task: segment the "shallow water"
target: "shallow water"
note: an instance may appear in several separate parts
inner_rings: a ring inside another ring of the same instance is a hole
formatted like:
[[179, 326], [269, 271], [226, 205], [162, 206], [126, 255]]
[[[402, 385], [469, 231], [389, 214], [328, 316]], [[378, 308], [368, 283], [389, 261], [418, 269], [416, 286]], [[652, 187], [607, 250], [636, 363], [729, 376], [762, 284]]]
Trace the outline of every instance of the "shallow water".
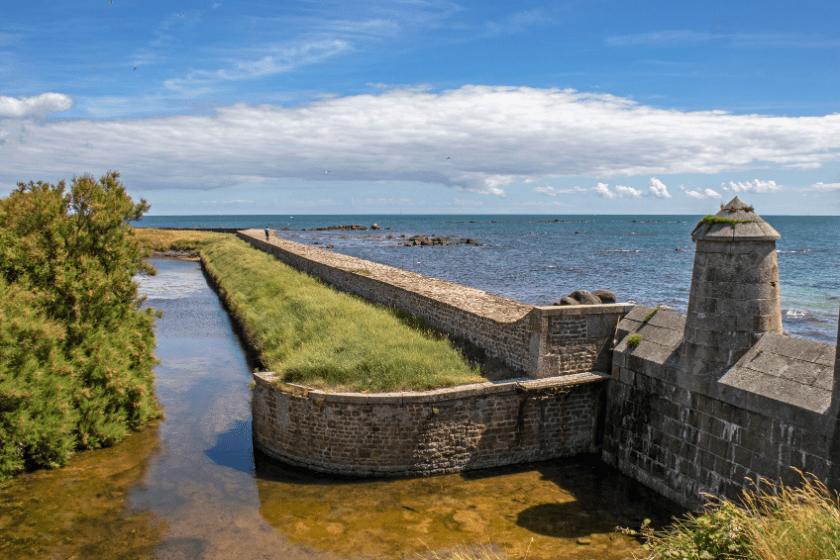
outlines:
[[288, 468], [252, 451], [249, 393], [249, 366], [216, 295], [208, 288], [197, 263], [153, 258], [160, 275], [140, 281], [149, 305], [165, 312], [157, 328], [159, 366], [155, 369], [158, 400], [166, 407], [166, 419], [130, 436], [114, 448], [80, 453], [63, 470], [32, 472], [0, 487], [0, 558], [74, 558], [247, 559], [414, 558], [434, 552], [442, 556], [454, 547], [485, 544], [498, 553], [517, 559], [528, 550], [528, 558], [619, 559], [638, 543], [613, 531], [617, 525], [636, 527], [647, 517], [660, 526], [681, 509], [593, 459], [569, 460], [419, 479], [357, 481], [330, 478]]

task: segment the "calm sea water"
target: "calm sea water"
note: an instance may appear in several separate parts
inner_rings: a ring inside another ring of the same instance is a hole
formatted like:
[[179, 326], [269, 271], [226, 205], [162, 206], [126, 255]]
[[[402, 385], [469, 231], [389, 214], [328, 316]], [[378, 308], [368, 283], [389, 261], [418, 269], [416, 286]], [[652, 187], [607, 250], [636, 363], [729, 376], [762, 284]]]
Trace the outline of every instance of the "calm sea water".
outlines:
[[[334, 251], [478, 288], [530, 304], [548, 305], [577, 289], [610, 289], [621, 299], [648, 305], [664, 305], [685, 314], [695, 249], [689, 234], [701, 216], [534, 216], [522, 215], [488, 216], [423, 215], [405, 216], [266, 215], [262, 216], [147, 216], [135, 225], [143, 227], [250, 227], [291, 228], [278, 235], [298, 242], [332, 244]], [[840, 288], [840, 217], [762, 216], [783, 235], [777, 245], [785, 329], [793, 335], [828, 342], [836, 341]], [[398, 241], [416, 234], [475, 238], [481, 246], [403, 247]], [[358, 224], [366, 226], [376, 223], [383, 229], [376, 231], [302, 231], [331, 225]]]

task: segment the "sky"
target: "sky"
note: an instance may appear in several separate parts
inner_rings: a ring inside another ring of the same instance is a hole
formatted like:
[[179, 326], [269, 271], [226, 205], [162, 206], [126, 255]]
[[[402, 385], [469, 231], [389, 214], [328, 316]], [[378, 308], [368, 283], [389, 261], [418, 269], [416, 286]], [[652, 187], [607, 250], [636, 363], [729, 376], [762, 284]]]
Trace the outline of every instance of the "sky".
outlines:
[[682, 2], [595, 0], [497, 2], [493, 0], [291, 0], [280, 2], [92, 0], [6, 2], [0, 17], [0, 197], [7, 196], [19, 181], [56, 181], [117, 170], [131, 197], [151, 203], [150, 215], [250, 214], [708, 214], [737, 195], [763, 215], [840, 214], [840, 1], [764, 0]]

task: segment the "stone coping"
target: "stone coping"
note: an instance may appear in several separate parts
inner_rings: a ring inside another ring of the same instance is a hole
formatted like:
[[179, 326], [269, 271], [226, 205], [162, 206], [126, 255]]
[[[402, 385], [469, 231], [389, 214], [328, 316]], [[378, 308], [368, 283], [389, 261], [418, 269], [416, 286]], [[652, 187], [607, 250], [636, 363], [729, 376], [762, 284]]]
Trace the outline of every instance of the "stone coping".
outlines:
[[250, 229], [240, 231], [238, 235], [250, 237], [316, 263], [348, 272], [362, 275], [370, 280], [377, 280], [448, 304], [494, 320], [500, 323], [513, 323], [525, 317], [535, 307], [514, 300], [444, 280], [434, 278], [334, 252], [273, 236], [266, 242], [264, 230]]
[[249, 229], [239, 231], [238, 234], [269, 245], [313, 262], [350, 273], [359, 274], [370, 280], [388, 284], [491, 320], [500, 323], [513, 323], [523, 319], [535, 308], [544, 316], [563, 315], [567, 316], [603, 314], [606, 309], [625, 312], [632, 308], [633, 304], [624, 303], [593, 305], [565, 306], [535, 306], [448, 281], [426, 276], [385, 265], [288, 240], [273, 235], [266, 242], [264, 230]]
[[298, 384], [283, 382], [280, 389], [272, 384], [279, 379], [274, 372], [253, 372], [253, 377], [256, 382], [278, 390], [285, 390], [297, 393], [311, 400], [335, 403], [376, 404], [386, 404], [399, 405], [413, 403], [430, 403], [455, 400], [479, 396], [535, 390], [555, 389], [560, 390], [589, 383], [601, 382], [611, 378], [608, 374], [597, 372], [585, 372], [541, 379], [518, 378], [495, 382], [487, 382], [421, 391], [401, 391], [378, 393], [330, 392]]

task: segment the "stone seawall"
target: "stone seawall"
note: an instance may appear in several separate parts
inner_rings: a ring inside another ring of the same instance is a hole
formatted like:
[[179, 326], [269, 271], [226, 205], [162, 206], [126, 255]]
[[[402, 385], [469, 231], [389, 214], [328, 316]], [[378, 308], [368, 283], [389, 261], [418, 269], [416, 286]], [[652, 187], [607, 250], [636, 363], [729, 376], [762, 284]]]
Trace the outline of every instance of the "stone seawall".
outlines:
[[330, 393], [287, 384], [275, 387], [272, 373], [255, 373], [252, 404], [254, 444], [267, 454], [288, 463], [327, 473], [357, 476], [423, 476], [514, 464], [597, 452], [602, 403], [607, 376], [595, 374], [576, 374], [545, 380], [522, 379], [501, 383], [486, 383], [428, 391], [373, 394], [359, 393]]
[[244, 230], [237, 233], [240, 238], [298, 270], [305, 272], [345, 292], [403, 311], [421, 319], [431, 326], [480, 349], [489, 357], [500, 360], [511, 369], [535, 379], [567, 374], [593, 371], [610, 372], [614, 335], [618, 322], [634, 305], [624, 304], [537, 307], [468, 287], [290, 241], [273, 236], [267, 241], [262, 230]]

